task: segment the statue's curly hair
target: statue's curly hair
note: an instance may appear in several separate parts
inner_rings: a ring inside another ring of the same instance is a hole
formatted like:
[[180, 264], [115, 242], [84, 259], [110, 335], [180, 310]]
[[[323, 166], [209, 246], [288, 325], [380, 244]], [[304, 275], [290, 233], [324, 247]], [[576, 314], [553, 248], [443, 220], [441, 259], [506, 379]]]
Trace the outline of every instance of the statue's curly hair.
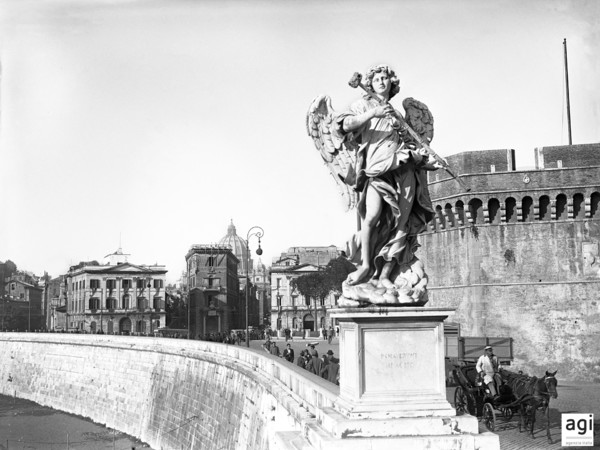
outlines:
[[386, 72], [390, 79], [391, 83], [389, 98], [390, 99], [400, 92], [400, 81], [393, 70], [386, 65], [378, 65], [371, 68], [366, 72], [365, 77], [365, 87], [374, 93], [372, 86], [372, 80], [375, 74], [382, 72]]

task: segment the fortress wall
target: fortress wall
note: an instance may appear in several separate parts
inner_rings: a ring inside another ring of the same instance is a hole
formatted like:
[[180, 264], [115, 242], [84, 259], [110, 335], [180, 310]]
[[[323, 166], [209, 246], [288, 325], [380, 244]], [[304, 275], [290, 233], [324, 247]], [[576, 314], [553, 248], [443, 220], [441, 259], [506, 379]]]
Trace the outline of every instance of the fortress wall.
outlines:
[[23, 398], [70, 413], [80, 415], [143, 440], [155, 449], [188, 448], [217, 449], [270, 449], [276, 432], [304, 429], [317, 413], [316, 408], [330, 407], [339, 393], [338, 387], [277, 358], [241, 347], [208, 342], [158, 338], [64, 334], [0, 333], [0, 393]]
[[423, 245], [416, 254], [424, 262], [429, 278], [430, 306], [458, 308], [453, 321], [460, 323], [462, 336], [511, 336], [514, 340], [515, 365], [526, 372], [538, 375], [549, 369], [558, 370], [563, 379], [600, 380], [600, 269], [597, 252], [600, 239], [600, 220], [566, 221], [489, 224], [449, 229], [421, 235], [418, 241]]

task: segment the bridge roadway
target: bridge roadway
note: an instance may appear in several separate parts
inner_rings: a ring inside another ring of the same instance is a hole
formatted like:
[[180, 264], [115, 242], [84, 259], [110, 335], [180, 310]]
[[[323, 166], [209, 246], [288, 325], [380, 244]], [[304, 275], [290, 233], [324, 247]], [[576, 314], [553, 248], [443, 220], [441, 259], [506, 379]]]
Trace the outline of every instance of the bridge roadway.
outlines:
[[[600, 439], [598, 431], [600, 427], [600, 385], [592, 383], [570, 382], [560, 382], [560, 374], [556, 374], [559, 380], [559, 397], [551, 402], [550, 416], [552, 444], [547, 442], [545, 428], [545, 420], [539, 420], [533, 439], [524, 433], [518, 433], [518, 417], [516, 414], [509, 422], [498, 417], [496, 433], [500, 436], [501, 450], [561, 449], [561, 413], [593, 413], [595, 418], [596, 439], [594, 448], [600, 449]], [[58, 413], [50, 408], [32, 407], [31, 402], [18, 400], [14, 403], [10, 397], [0, 396], [0, 421], [0, 450], [5, 450], [7, 439], [13, 439], [15, 435], [24, 436], [31, 441], [48, 441], [48, 430], [61, 430], [68, 422], [74, 442], [76, 436], [98, 437], [96, 448], [112, 448], [113, 433], [100, 425], [92, 426], [88, 420], [74, 415]], [[295, 351], [296, 357], [308, 342], [318, 342], [317, 349], [321, 354], [331, 349], [337, 357], [339, 346], [336, 338], [330, 345], [325, 340], [315, 339], [310, 341], [297, 338], [290, 342]], [[148, 448], [135, 439], [122, 434], [117, 434], [115, 448]], [[264, 352], [261, 346], [264, 341], [251, 341], [251, 348], [259, 352]], [[447, 388], [448, 401], [453, 402], [454, 388]], [[286, 345], [284, 339], [275, 339], [282, 352]], [[31, 445], [26, 448], [34, 449], [47, 447]], [[487, 431], [480, 421], [480, 431]], [[93, 449], [89, 445], [84, 448]]]
[[[500, 436], [500, 444], [501, 450], [531, 450], [544, 449], [557, 450], [562, 448], [561, 443], [561, 413], [594, 413], [596, 436], [595, 440], [596, 448], [600, 449], [600, 384], [596, 383], [566, 382], [561, 382], [560, 373], [556, 373], [559, 383], [558, 389], [559, 397], [551, 401], [550, 414], [552, 445], [546, 439], [545, 419], [539, 419], [535, 428], [533, 439], [523, 432], [519, 434], [518, 427], [518, 415], [514, 415], [510, 422], [498, 417], [496, 422], [498, 429], [494, 432]], [[310, 341], [296, 338], [290, 342], [297, 356], [301, 350], [306, 348], [306, 342], [318, 342], [316, 348], [320, 354], [330, 349], [339, 357], [339, 347], [337, 338], [334, 338], [331, 345], [321, 339], [314, 339]], [[455, 388], [447, 388], [447, 400], [453, 404]], [[286, 346], [285, 339], [274, 339], [282, 352]], [[251, 341], [251, 347], [261, 350], [262, 341]], [[480, 432], [488, 431], [480, 420], [479, 427]], [[593, 447], [585, 447], [589, 449]]]

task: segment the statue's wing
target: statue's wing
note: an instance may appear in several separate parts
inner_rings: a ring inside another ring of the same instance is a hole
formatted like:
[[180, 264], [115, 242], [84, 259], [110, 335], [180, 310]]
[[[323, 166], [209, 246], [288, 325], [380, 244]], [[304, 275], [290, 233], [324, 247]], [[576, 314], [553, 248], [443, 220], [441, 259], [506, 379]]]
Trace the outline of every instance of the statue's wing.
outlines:
[[412, 98], [405, 98], [402, 104], [405, 111], [405, 119], [407, 123], [426, 143], [430, 143], [432, 141], [434, 132], [433, 123], [433, 117], [427, 106], [423, 103]]
[[351, 136], [345, 139], [341, 139], [331, 132], [334, 118], [334, 113], [330, 97], [325, 95], [320, 95], [312, 101], [307, 114], [307, 131], [328, 168], [340, 190], [347, 210], [354, 208], [357, 202], [357, 195], [352, 186], [344, 182], [348, 175], [354, 173], [356, 161], [356, 151], [358, 146]]

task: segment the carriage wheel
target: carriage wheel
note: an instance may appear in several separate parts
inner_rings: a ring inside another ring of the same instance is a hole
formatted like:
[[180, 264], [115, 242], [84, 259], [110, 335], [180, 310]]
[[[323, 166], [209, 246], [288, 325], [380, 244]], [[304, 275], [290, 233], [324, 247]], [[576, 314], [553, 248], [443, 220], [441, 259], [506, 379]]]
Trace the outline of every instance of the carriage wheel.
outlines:
[[514, 412], [512, 408], [501, 408], [500, 411], [504, 419], [507, 421], [511, 420], [511, 419], [513, 416]]
[[468, 399], [467, 395], [461, 386], [458, 386], [455, 391], [454, 398], [454, 405], [457, 413], [463, 414], [468, 413]]
[[485, 403], [483, 409], [483, 421], [486, 427], [489, 431], [494, 431], [495, 429], [495, 424], [496, 420], [495, 416], [495, 412], [491, 404], [489, 403]]

